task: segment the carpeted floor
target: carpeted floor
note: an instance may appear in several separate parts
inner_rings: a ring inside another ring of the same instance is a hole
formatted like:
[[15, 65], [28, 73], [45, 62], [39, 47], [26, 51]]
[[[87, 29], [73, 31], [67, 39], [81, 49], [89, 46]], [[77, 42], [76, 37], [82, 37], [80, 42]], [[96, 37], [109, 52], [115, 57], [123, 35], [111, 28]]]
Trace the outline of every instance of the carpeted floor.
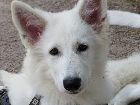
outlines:
[[[12, 23], [11, 17], [10, 6], [10, 2], [13, 0], [0, 0], [0, 69], [2, 69], [13, 72], [17, 72], [20, 70], [23, 59], [25, 55], [24, 47], [22, 45], [16, 30]], [[129, 27], [111, 26], [110, 29], [110, 33], [109, 38], [111, 39], [110, 44], [110, 48], [109, 59], [120, 59], [126, 57], [134, 52], [139, 52], [140, 48], [140, 28], [138, 29], [131, 28]], [[28, 3], [34, 7], [42, 8], [43, 9], [48, 11], [57, 12], [65, 9], [69, 9], [75, 4], [77, 0], [54, 0], [54, 2], [51, 1], [53, 0], [21, 0], [23, 1], [27, 3]], [[110, 9], [124, 10], [134, 12], [136, 13], [140, 13], [140, 0], [108, 0], [109, 8]], [[136, 104], [139, 105], [140, 105], [140, 104]]]

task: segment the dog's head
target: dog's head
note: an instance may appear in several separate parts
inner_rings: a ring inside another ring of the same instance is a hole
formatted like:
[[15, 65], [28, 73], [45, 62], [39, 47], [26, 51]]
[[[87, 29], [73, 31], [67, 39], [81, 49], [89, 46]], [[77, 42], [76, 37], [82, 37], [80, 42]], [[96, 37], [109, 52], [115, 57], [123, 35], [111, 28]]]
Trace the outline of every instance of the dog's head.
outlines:
[[45, 12], [41, 10], [35, 9], [24, 3], [17, 1], [12, 1], [12, 15], [13, 21], [19, 33], [23, 43], [26, 48], [28, 53], [27, 55], [28, 57], [25, 62], [26, 66], [24, 67], [27, 71], [31, 72], [32, 77], [36, 80], [36, 84], [40, 84], [40, 87], [46, 90], [51, 87], [47, 87], [53, 84], [52, 88], [56, 88], [61, 92], [65, 92], [71, 94], [77, 93], [87, 88], [98, 78], [102, 78], [103, 70], [105, 63], [107, 43], [106, 33], [107, 27], [106, 10], [105, 6], [106, 2], [105, 0], [80, 0], [76, 6], [71, 10], [65, 11], [58, 13], [53, 13]]

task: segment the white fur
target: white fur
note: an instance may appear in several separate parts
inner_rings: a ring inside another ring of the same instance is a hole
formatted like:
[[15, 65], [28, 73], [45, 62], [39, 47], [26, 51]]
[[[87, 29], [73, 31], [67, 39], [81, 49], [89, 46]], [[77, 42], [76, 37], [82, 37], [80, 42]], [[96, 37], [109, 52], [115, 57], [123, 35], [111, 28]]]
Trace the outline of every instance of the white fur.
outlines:
[[[78, 13], [80, 4], [73, 9], [68, 11], [64, 11], [60, 13], [50, 13], [42, 11], [43, 10], [33, 9], [28, 5], [18, 1], [14, 1], [12, 9], [16, 6], [18, 6], [22, 8], [26, 7], [29, 11], [40, 17], [46, 24], [45, 30], [41, 36], [39, 41], [34, 45], [30, 45], [22, 36], [24, 32], [15, 16], [14, 11], [12, 11], [14, 23], [18, 30], [20, 34], [22, 41], [26, 48], [27, 52], [23, 65], [21, 72], [17, 74], [12, 74], [5, 71], [0, 71], [0, 78], [8, 88], [9, 92], [10, 101], [12, 105], [28, 105], [36, 93], [44, 97], [41, 100], [41, 105], [94, 105], [108, 103], [119, 90], [126, 86], [135, 80], [137, 84], [138, 83], [140, 71], [139, 73], [139, 55], [133, 56], [127, 59], [115, 61], [108, 62], [106, 69], [106, 57], [107, 59], [108, 47], [108, 40], [107, 36], [108, 26], [107, 20], [103, 23], [103, 27], [100, 33], [96, 33], [90, 26], [83, 21]], [[81, 90], [77, 95], [69, 94], [64, 88], [63, 81], [65, 77], [78, 75], [82, 81]], [[127, 92], [121, 91], [116, 96], [110, 103], [116, 105], [126, 105], [129, 99], [133, 98], [124, 97], [124, 100], [120, 102], [120, 97], [126, 93], [128, 94], [131, 89], [128, 85]], [[75, 53], [76, 49], [77, 43], [85, 43], [89, 46], [88, 50], [79, 54]], [[49, 53], [50, 49], [54, 47], [58, 47], [61, 53], [61, 56], [51, 56]], [[135, 96], [134, 99], [138, 98], [139, 94], [136, 92], [129, 96]], [[139, 91], [138, 86], [134, 86], [133, 90]], [[106, 6], [102, 4], [102, 9], [106, 10]], [[104, 11], [104, 14], [102, 14], [104, 17], [106, 11]], [[102, 1], [103, 4], [106, 1]]]
[[140, 15], [135, 13], [132, 13], [124, 11], [110, 10], [109, 12], [108, 10], [109, 23], [112, 25], [127, 26], [138, 28], [140, 28]]
[[130, 102], [134, 101], [139, 98], [140, 98], [140, 83], [139, 85], [140, 79], [140, 64], [139, 66], [140, 58], [140, 54], [133, 54], [133, 55], [125, 59], [113, 61], [109, 61], [107, 65], [107, 73], [106, 73], [107, 75], [110, 79], [114, 85], [115, 87], [116, 96], [111, 101], [109, 105], [126, 105]]

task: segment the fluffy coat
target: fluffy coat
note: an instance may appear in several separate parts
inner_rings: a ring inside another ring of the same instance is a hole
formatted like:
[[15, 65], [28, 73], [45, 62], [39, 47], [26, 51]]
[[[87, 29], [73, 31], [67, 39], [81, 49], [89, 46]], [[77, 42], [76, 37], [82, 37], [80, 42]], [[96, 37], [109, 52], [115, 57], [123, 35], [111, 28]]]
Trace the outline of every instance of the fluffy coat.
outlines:
[[[58, 13], [51, 13], [36, 9], [34, 9], [28, 5], [24, 3], [17, 1], [13, 1], [11, 9], [13, 21], [20, 35], [23, 44], [26, 48], [27, 53], [26, 54], [21, 72], [17, 74], [12, 74], [4, 71], [0, 71], [0, 78], [8, 88], [9, 92], [10, 101], [12, 105], [28, 105], [32, 99], [36, 94], [43, 96], [41, 100], [41, 105], [94, 105], [107, 103], [110, 101], [109, 105], [126, 105], [129, 101], [137, 99], [140, 95], [138, 93], [140, 89], [138, 84], [139, 78], [139, 55], [133, 56], [127, 59], [115, 61], [109, 61], [107, 64], [108, 42], [108, 24], [107, 11], [106, 0], [84, 0], [80, 0], [76, 6], [71, 10]], [[82, 81], [81, 83], [81, 87], [77, 94], [71, 94], [64, 88], [63, 83], [64, 79], [69, 76], [73, 77], [76, 76], [80, 77]], [[88, 48], [86, 51], [79, 53], [77, 51], [77, 47], [80, 44], [84, 44], [88, 46]], [[57, 48], [61, 54], [57, 56], [50, 55], [49, 51], [54, 48]], [[135, 82], [137, 84], [131, 84]], [[90, 21], [95, 20], [97, 21]]]

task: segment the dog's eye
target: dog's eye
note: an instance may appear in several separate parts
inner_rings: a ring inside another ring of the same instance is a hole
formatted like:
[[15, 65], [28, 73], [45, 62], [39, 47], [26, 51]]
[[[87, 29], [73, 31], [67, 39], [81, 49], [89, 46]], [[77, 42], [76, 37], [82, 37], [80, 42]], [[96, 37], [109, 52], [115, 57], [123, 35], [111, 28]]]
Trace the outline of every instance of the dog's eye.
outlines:
[[89, 47], [85, 44], [79, 44], [77, 50], [79, 52], [83, 52], [87, 50], [88, 48]]
[[59, 50], [55, 47], [56, 48], [51, 49], [49, 53], [53, 56], [59, 55], [60, 54]]

